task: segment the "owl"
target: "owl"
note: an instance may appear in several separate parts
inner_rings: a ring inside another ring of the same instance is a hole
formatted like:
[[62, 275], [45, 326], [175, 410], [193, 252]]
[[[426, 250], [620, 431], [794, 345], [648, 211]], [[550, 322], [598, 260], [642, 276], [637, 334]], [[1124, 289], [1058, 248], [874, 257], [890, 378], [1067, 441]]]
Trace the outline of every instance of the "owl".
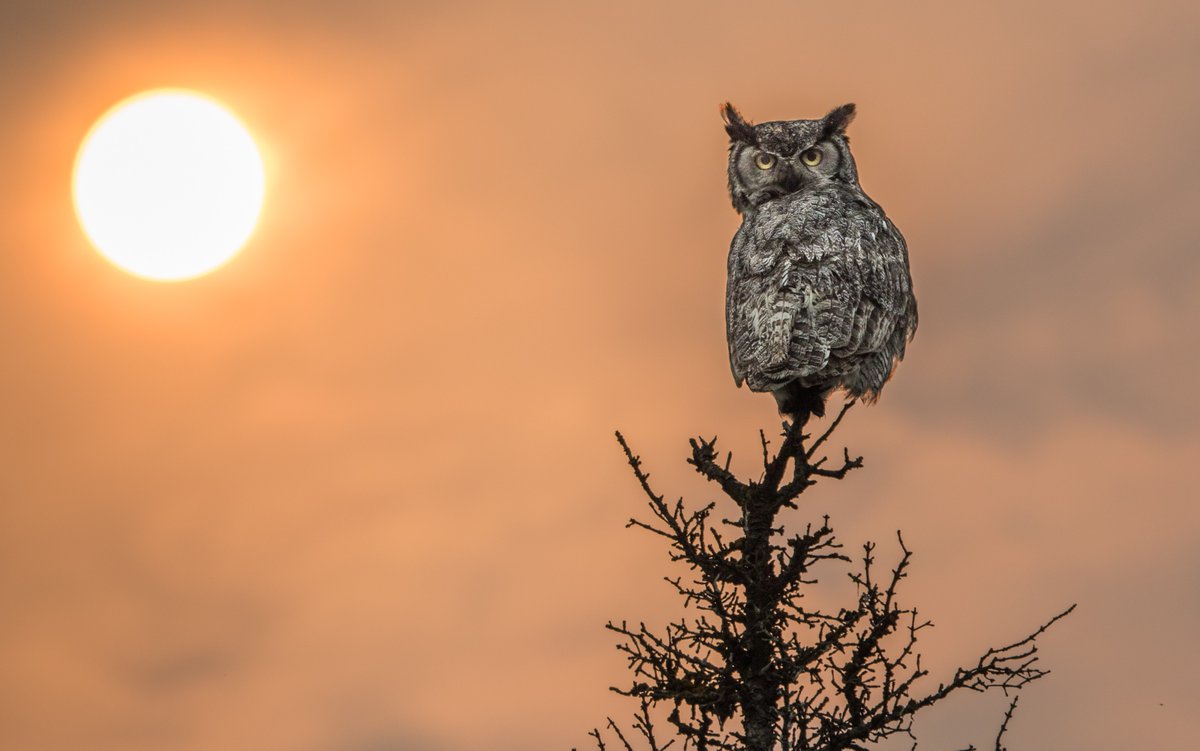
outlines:
[[733, 206], [743, 218], [729, 250], [726, 319], [730, 362], [735, 382], [757, 392], [772, 391], [781, 413], [800, 426], [812, 415], [823, 416], [827, 396], [840, 386], [851, 397], [874, 401], [897, 365], [918, 325], [905, 239], [879, 206], [862, 191], [845, 131], [856, 114], [853, 103], [838, 107], [820, 119], [765, 122], [755, 125], [743, 119], [733, 105], [724, 104], [721, 111], [730, 140], [728, 183]]

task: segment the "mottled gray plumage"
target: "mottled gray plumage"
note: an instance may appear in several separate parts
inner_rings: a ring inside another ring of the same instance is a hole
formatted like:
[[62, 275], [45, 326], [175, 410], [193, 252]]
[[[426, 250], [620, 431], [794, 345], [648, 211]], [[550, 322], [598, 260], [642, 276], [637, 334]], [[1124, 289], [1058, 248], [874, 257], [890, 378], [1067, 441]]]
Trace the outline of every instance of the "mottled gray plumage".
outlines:
[[736, 384], [775, 394], [780, 410], [802, 425], [810, 414], [823, 415], [825, 398], [835, 388], [842, 387], [852, 397], [876, 399], [914, 333], [918, 322], [904, 238], [878, 205], [861, 190], [845, 130], [855, 114], [854, 105], [841, 106], [820, 119], [749, 124], [728, 104], [722, 109], [731, 142], [728, 173], [731, 198], [743, 221], [732, 242], [728, 263], [727, 332], [731, 365]]

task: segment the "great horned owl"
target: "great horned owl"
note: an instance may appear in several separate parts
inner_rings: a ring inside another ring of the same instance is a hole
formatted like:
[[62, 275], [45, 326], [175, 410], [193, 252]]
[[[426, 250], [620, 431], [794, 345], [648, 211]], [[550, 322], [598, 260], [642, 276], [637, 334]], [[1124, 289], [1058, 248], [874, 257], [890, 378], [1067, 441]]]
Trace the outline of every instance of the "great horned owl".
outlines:
[[862, 191], [845, 131], [856, 113], [853, 103], [838, 107], [821, 119], [749, 123], [728, 103], [721, 108], [731, 142], [728, 169], [729, 188], [734, 208], [744, 217], [729, 249], [727, 297], [727, 334], [733, 379], [755, 391], [772, 391], [781, 412], [801, 426], [812, 415], [823, 416], [826, 397], [839, 386], [852, 397], [874, 400], [903, 354], [918, 324], [905, 240], [882, 209]]

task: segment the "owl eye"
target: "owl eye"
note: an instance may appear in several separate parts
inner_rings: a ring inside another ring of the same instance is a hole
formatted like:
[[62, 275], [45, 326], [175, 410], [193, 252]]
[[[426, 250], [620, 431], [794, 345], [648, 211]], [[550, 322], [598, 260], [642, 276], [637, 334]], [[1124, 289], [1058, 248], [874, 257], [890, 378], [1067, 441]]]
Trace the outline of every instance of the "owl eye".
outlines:
[[820, 149], [814, 148], [810, 148], [802, 153], [801, 158], [802, 162], [807, 166], [814, 167], [820, 164], [823, 158], [823, 154]]
[[767, 170], [774, 166], [776, 160], [774, 156], [764, 153], [760, 153], [755, 156], [754, 160], [757, 167], [763, 170]]

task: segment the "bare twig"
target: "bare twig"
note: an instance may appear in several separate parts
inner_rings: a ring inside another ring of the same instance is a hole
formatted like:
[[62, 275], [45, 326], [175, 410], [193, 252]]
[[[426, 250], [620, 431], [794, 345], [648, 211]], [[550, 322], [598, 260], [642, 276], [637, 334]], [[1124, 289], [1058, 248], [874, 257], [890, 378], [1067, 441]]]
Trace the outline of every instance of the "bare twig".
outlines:
[[1008, 751], [1003, 744], [1003, 736], [1007, 731], [1010, 722], [1016, 709], [1020, 696], [1016, 695], [1011, 701], [1008, 708], [1005, 713], [995, 741], [995, 751]]

